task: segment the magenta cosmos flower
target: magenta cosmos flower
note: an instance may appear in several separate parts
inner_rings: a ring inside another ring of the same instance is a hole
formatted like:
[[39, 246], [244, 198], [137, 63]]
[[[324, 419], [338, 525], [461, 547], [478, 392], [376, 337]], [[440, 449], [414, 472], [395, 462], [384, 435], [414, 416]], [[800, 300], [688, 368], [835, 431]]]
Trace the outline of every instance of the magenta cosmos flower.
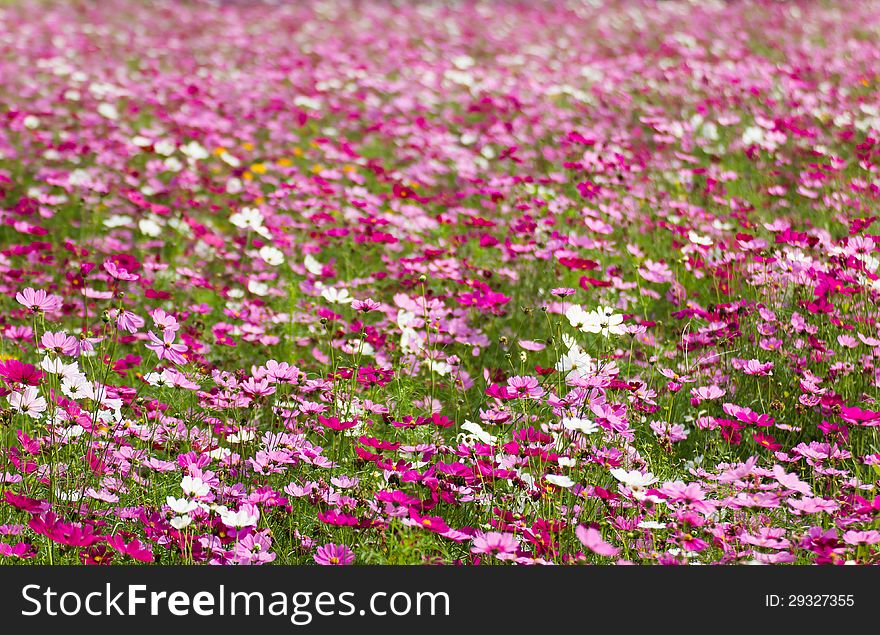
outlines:
[[30, 364], [21, 362], [15, 359], [11, 359], [4, 362], [0, 363], [0, 376], [10, 383], [15, 383], [33, 386], [38, 386], [44, 375], [42, 371]]
[[318, 548], [314, 556], [315, 562], [320, 565], [330, 566], [334, 565], [339, 566], [353, 564], [355, 557], [354, 552], [344, 545], [338, 545], [333, 543], [329, 543]]

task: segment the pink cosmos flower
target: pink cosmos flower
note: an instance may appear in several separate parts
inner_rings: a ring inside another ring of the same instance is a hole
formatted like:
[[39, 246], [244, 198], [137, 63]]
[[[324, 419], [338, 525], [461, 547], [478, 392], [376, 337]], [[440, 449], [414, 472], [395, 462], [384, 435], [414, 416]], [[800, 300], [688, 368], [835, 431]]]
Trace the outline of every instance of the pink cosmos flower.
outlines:
[[413, 524], [433, 532], [441, 534], [448, 532], [451, 528], [447, 524], [444, 519], [438, 516], [423, 516], [415, 511], [411, 510], [410, 513], [410, 518]]
[[127, 310], [123, 310], [119, 311], [114, 309], [111, 313], [111, 318], [116, 318], [116, 325], [120, 330], [124, 330], [132, 334], [136, 333], [141, 328], [145, 325], [145, 320], [139, 316]]
[[691, 396], [692, 394], [691, 404], [695, 406], [699, 405], [703, 401], [719, 399], [726, 394], [725, 390], [716, 385], [695, 387], [691, 389]]
[[744, 361], [741, 370], [747, 375], [753, 375], [764, 376], [772, 374], [772, 369], [774, 366], [773, 362], [769, 362], [763, 363], [756, 359]]
[[674, 276], [669, 266], [663, 262], [655, 262], [647, 259], [638, 270], [639, 275], [650, 282], [659, 283], [664, 283], [674, 281]]
[[364, 300], [354, 300], [352, 303], [352, 308], [356, 311], [360, 311], [365, 313], [379, 309], [381, 306], [381, 304], [371, 299], [366, 299]]
[[252, 377], [239, 384], [243, 392], [244, 392], [252, 397], [258, 397], [267, 396], [275, 393], [276, 389], [265, 379], [256, 379]]
[[78, 348], [77, 338], [62, 332], [54, 332], [46, 331], [41, 338], [40, 343], [47, 350], [58, 354], [69, 355], [74, 355]]
[[134, 274], [123, 268], [118, 266], [116, 263], [111, 260], [104, 260], [103, 267], [112, 278], [123, 281], [136, 281], [141, 277], [137, 274]]
[[246, 565], [261, 565], [274, 561], [277, 555], [269, 551], [272, 545], [272, 541], [265, 532], [250, 533], [237, 541], [234, 547], [233, 554], [234, 559], [237, 564]]
[[543, 350], [547, 346], [540, 342], [529, 340], [519, 340], [520, 347], [527, 351], [536, 352]]
[[349, 565], [353, 563], [355, 559], [355, 553], [345, 545], [338, 545], [333, 543], [329, 543], [319, 547], [313, 557], [317, 564], [327, 566], [338, 566]]
[[156, 327], [161, 329], [164, 331], [173, 331], [175, 332], [179, 330], [180, 326], [176, 318], [161, 309], [155, 309], [149, 313]]
[[874, 530], [856, 531], [858, 530], [847, 530], [842, 537], [844, 542], [850, 545], [854, 545], [865, 544], [872, 545], [880, 543], [880, 531]]
[[808, 484], [800, 480], [796, 474], [787, 474], [783, 467], [777, 464], [773, 468], [773, 474], [775, 478], [784, 488], [796, 491], [807, 496], [812, 496], [812, 489]]
[[147, 332], [152, 343], [145, 344], [147, 348], [155, 352], [159, 360], [166, 359], [175, 364], [182, 365], [186, 363], [186, 359], [182, 355], [188, 350], [188, 346], [184, 344], [175, 344], [175, 331], [166, 329], [163, 333], [163, 339], [161, 340], [151, 331]]
[[46, 313], [56, 311], [60, 309], [62, 305], [62, 300], [59, 296], [48, 294], [44, 289], [37, 290], [29, 287], [16, 294], [16, 300], [21, 304], [33, 312], [42, 312]]
[[586, 547], [598, 555], [608, 557], [614, 557], [621, 551], [602, 539], [601, 533], [593, 527], [587, 527], [583, 525], [579, 525], [575, 531], [578, 540]]
[[671, 443], [676, 443], [684, 440], [689, 436], [689, 432], [680, 424], [672, 424], [662, 421], [652, 421], [649, 427], [661, 440], [665, 440]]
[[517, 376], [508, 379], [507, 383], [509, 390], [513, 392], [515, 398], [530, 399], [538, 399], [547, 392], [540, 386], [540, 382], [535, 377], [527, 376]]
[[788, 499], [788, 503], [796, 515], [801, 513], [806, 514], [827, 513], [831, 513], [838, 509], [839, 505], [833, 501], [818, 497], [813, 497], [805, 496], [804, 498], [798, 499]]
[[510, 533], [505, 533], [494, 531], [480, 532], [474, 537], [471, 552], [475, 554], [480, 554], [493, 555], [498, 559], [503, 561], [514, 560], [521, 541], [516, 536]]

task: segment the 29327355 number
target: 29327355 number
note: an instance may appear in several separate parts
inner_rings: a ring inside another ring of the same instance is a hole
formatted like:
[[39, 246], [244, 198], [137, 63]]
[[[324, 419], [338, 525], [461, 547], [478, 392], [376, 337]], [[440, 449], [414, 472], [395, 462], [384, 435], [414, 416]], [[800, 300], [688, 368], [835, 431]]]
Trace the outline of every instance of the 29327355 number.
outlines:
[[855, 604], [855, 599], [853, 594], [793, 594], [781, 595], [769, 594], [765, 596], [765, 606], [772, 607], [853, 607]]

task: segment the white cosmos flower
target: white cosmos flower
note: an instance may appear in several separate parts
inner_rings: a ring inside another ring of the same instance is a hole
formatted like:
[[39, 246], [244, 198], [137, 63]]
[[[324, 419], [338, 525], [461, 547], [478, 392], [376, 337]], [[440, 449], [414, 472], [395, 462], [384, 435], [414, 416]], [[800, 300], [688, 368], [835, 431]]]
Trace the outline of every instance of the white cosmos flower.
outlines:
[[86, 381], [86, 376], [79, 368], [77, 361], [74, 361], [69, 364], [65, 364], [61, 369], [59, 374], [62, 380], [77, 381], [81, 380]]
[[47, 354], [40, 363], [40, 368], [47, 373], [52, 374], [61, 374], [65, 366], [63, 362], [60, 358], [50, 358]]
[[219, 154], [220, 159], [232, 167], [235, 168], [239, 167], [241, 164], [240, 160], [236, 157], [224, 151]]
[[169, 139], [164, 139], [155, 143], [153, 146], [154, 151], [158, 154], [165, 156], [169, 156], [175, 152], [177, 147], [173, 141]]
[[258, 209], [250, 207], [245, 207], [238, 212], [231, 214], [229, 220], [233, 225], [242, 229], [247, 229], [256, 230], [263, 227], [264, 217]]
[[406, 352], [420, 351], [424, 349], [424, 340], [414, 329], [406, 328], [402, 328], [400, 341], [401, 349]]
[[205, 496], [210, 492], [210, 486], [204, 482], [201, 478], [185, 475], [181, 481], [180, 486], [185, 494], [192, 497], [197, 498]]
[[7, 396], [7, 400], [11, 407], [18, 412], [25, 414], [35, 419], [39, 419], [41, 415], [47, 409], [47, 402], [40, 394], [37, 388], [32, 386], [26, 386], [21, 393], [13, 391]]
[[430, 370], [442, 376], [448, 375], [453, 369], [451, 365], [444, 361], [440, 360], [428, 360], [427, 364]]
[[230, 194], [235, 194], [240, 193], [243, 189], [243, 183], [239, 178], [235, 177], [230, 177], [227, 183], [226, 188], [226, 192]]
[[566, 417], [561, 420], [563, 425], [567, 430], [580, 432], [583, 434], [588, 435], [597, 431], [600, 427], [594, 422], [584, 418], [570, 418]]
[[201, 160], [207, 158], [209, 155], [206, 149], [202, 145], [195, 141], [191, 141], [191, 142], [181, 147], [180, 150], [185, 156], [195, 161]]
[[224, 512], [220, 512], [221, 519], [224, 524], [230, 527], [237, 527], [256, 526], [259, 519], [259, 510], [254, 506], [250, 506], [251, 510], [246, 506], [236, 512], [231, 512], [227, 510]]
[[638, 524], [638, 528], [655, 530], [664, 529], [667, 527], [665, 523], [655, 522], [657, 521], [645, 520], [647, 521], [642, 521]]
[[62, 428], [58, 430], [59, 436], [64, 439], [73, 439], [83, 435], [85, 432], [84, 428], [78, 424], [74, 424], [68, 428]]
[[545, 477], [546, 481], [552, 484], [560, 487], [567, 488], [572, 487], [576, 482], [564, 475], [560, 475], [550, 474]]
[[319, 262], [312, 256], [310, 254], [306, 254], [304, 261], [304, 266], [308, 272], [314, 275], [321, 275], [323, 269], [323, 265]]
[[375, 349], [370, 343], [363, 340], [351, 340], [344, 343], [340, 348], [343, 352], [349, 355], [354, 355], [373, 356], [375, 353]]
[[112, 228], [131, 226], [132, 222], [132, 217], [125, 215], [116, 214], [105, 219], [103, 223], [105, 227]]
[[575, 343], [567, 352], [562, 355], [555, 366], [555, 368], [558, 372], [567, 373], [566, 378], [579, 377], [591, 372], [595, 371], [596, 367], [593, 358], [578, 346]]
[[584, 326], [587, 322], [589, 314], [581, 307], [577, 305], [573, 305], [566, 310], [565, 315], [572, 327], [579, 330], [583, 330]]
[[197, 502], [182, 498], [179, 499], [171, 496], [166, 496], [166, 504], [177, 514], [187, 514], [199, 508], [199, 504]]
[[104, 102], [98, 105], [97, 110], [98, 114], [107, 119], [114, 120], [118, 119], [119, 115], [118, 111], [114, 105], [109, 103]]
[[464, 430], [484, 444], [492, 445], [496, 442], [497, 438], [486, 431], [477, 423], [466, 420], [461, 426], [461, 429]]
[[622, 327], [623, 317], [621, 314], [615, 314], [612, 308], [599, 306], [596, 310], [589, 313], [585, 323], [581, 330], [591, 333], [600, 333], [607, 338], [610, 335], [620, 335], [626, 332]]
[[712, 239], [706, 236], [701, 235], [692, 230], [688, 231], [688, 237], [691, 243], [698, 245], [705, 246], [711, 246], [713, 243]]
[[637, 491], [645, 488], [659, 481], [651, 472], [642, 473], [637, 470], [632, 470], [628, 471], [621, 468], [615, 468], [610, 471], [612, 475], [620, 482], [628, 487], [632, 490]]
[[61, 383], [61, 390], [64, 395], [73, 400], [90, 399], [94, 399], [95, 395], [94, 386], [83, 376], [72, 378], [64, 378]]
[[180, 530], [184, 529], [191, 524], [192, 518], [188, 515], [184, 515], [180, 516], [177, 516], [171, 519], [170, 523], [175, 529]]
[[259, 296], [263, 296], [267, 295], [269, 290], [269, 286], [265, 283], [255, 280], [251, 279], [248, 283], [248, 291], [255, 295]]
[[412, 323], [416, 316], [414, 312], [407, 311], [402, 309], [399, 309], [397, 317], [397, 324], [401, 329], [406, 328]]
[[66, 501], [79, 501], [81, 497], [80, 491], [74, 490], [64, 491], [57, 488], [56, 487], [55, 492], [56, 499]]
[[230, 434], [227, 438], [228, 442], [234, 444], [244, 442], [249, 442], [255, 438], [255, 433], [250, 430], [242, 430], [238, 433]]
[[165, 159], [164, 164], [165, 170], [171, 172], [178, 172], [182, 170], [184, 166], [182, 162], [177, 158], [172, 156]]
[[152, 372], [144, 376], [144, 380], [150, 385], [155, 387], [160, 386], [173, 386], [173, 379], [166, 369], [160, 373]]
[[338, 304], [348, 304], [354, 300], [347, 288], [338, 289], [331, 287], [327, 287], [321, 292], [321, 296], [328, 302]]
[[154, 220], [150, 218], [146, 218], [138, 221], [138, 229], [145, 235], [151, 237], [157, 237], [161, 235], [161, 226]]
[[272, 266], [277, 266], [283, 263], [285, 259], [283, 253], [277, 248], [267, 245], [260, 248], [259, 255], [266, 263]]

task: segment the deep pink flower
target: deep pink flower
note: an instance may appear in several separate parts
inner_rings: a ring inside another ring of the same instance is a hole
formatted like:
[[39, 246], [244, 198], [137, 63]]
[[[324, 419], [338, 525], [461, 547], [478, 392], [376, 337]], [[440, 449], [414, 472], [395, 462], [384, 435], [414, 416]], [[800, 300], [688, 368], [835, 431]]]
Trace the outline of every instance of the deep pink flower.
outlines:
[[4, 543], [0, 542], [0, 556], [8, 557], [12, 557], [24, 559], [31, 559], [37, 556], [37, 550], [32, 544], [25, 542], [21, 542], [13, 544]]
[[49, 510], [49, 504], [47, 501], [31, 498], [21, 495], [16, 494], [7, 490], [4, 494], [4, 500], [11, 505], [16, 508], [31, 514], [41, 514]]
[[118, 534], [106, 537], [106, 541], [109, 546], [121, 554], [129, 556], [141, 562], [154, 562], [154, 557], [151, 545], [143, 545], [138, 539], [134, 539], [130, 542], [126, 544], [122, 536]]
[[339, 566], [353, 564], [355, 557], [354, 552], [345, 545], [339, 545], [331, 543], [318, 547], [314, 557], [315, 562], [320, 565], [332, 565]]
[[433, 532], [441, 534], [448, 532], [450, 528], [443, 518], [436, 516], [424, 516], [413, 510], [410, 510], [410, 518], [414, 525], [416, 525]]
[[13, 359], [0, 362], [0, 376], [11, 384], [20, 384], [32, 386], [38, 386], [44, 376], [43, 372], [35, 366]]

